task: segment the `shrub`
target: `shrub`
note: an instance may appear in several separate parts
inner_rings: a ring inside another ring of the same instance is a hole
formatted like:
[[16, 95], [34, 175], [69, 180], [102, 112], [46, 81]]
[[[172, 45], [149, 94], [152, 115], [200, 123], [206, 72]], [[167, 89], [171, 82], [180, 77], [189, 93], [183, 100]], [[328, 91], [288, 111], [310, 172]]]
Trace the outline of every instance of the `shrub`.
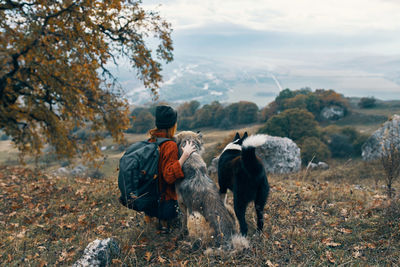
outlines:
[[328, 144], [331, 151], [332, 157], [350, 157], [354, 156], [356, 157], [361, 156], [361, 148], [364, 143], [368, 138], [368, 135], [362, 134], [354, 128], [348, 126], [344, 127], [340, 127], [335, 125], [331, 125], [326, 127], [321, 130], [322, 136], [322, 140], [327, 144]]
[[93, 170], [91, 170], [89, 171], [87, 176], [91, 178], [97, 179], [101, 179], [104, 178], [105, 174], [102, 172], [97, 168]]
[[313, 162], [325, 161], [329, 159], [331, 155], [330, 151], [327, 145], [321, 141], [321, 140], [316, 137], [306, 137], [301, 139], [298, 143], [299, 146], [301, 151], [301, 156], [302, 162], [305, 166], [306, 165], [312, 160], [314, 161]]
[[264, 126], [260, 128], [259, 133], [266, 133], [270, 135], [275, 136], [287, 137], [295, 141], [300, 139], [304, 137], [318, 136], [318, 131], [317, 127], [318, 123], [314, 120], [314, 115], [306, 110], [300, 109], [288, 109], [281, 113], [270, 118]]
[[351, 142], [349, 137], [343, 134], [333, 134], [331, 137], [330, 142], [328, 143], [330, 151], [331, 151], [331, 156], [337, 158], [348, 158], [353, 156], [354, 152], [354, 148]]
[[361, 108], [372, 108], [376, 106], [376, 99], [373, 97], [363, 97], [363, 99], [362, 97], [358, 103], [358, 106]]

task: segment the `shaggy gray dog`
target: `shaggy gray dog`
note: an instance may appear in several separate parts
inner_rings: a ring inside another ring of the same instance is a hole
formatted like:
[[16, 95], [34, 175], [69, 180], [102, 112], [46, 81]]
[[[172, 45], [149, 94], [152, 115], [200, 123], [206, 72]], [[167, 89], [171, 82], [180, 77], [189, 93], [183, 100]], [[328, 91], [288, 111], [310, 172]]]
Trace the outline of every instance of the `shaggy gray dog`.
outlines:
[[215, 183], [207, 174], [207, 170], [206, 165], [201, 156], [203, 149], [202, 134], [189, 131], [183, 131], [175, 136], [180, 153], [187, 142], [192, 142], [196, 148], [196, 151], [192, 153], [190, 157], [186, 160], [182, 167], [185, 177], [184, 179], [179, 179], [176, 183], [176, 190], [178, 197], [178, 201], [180, 208], [183, 213], [183, 224], [184, 230], [187, 230], [187, 217], [194, 212], [199, 212], [210, 225], [215, 232], [217, 245], [223, 241], [228, 242], [235, 233], [235, 219], [229, 212], [225, 206], [219, 194], [218, 189]]

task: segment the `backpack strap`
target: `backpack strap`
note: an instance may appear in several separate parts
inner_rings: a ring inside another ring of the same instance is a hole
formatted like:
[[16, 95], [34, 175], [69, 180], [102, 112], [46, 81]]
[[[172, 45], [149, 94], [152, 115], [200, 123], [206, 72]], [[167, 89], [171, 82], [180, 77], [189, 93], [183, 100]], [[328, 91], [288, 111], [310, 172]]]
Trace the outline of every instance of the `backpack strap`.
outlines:
[[159, 146], [165, 142], [168, 141], [174, 141], [174, 140], [167, 138], [156, 138], [156, 142], [158, 146]]

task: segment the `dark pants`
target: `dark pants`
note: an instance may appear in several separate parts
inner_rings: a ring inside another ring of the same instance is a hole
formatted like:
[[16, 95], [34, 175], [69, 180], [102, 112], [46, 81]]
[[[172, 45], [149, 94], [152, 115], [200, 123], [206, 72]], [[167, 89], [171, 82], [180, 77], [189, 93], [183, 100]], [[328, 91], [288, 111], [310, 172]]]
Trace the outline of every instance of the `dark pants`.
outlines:
[[160, 201], [158, 207], [155, 207], [151, 209], [147, 210], [144, 211], [146, 215], [152, 217], [156, 217], [161, 220], [171, 220], [177, 217], [179, 208], [178, 209], [178, 204], [176, 200], [169, 200], [167, 201]]

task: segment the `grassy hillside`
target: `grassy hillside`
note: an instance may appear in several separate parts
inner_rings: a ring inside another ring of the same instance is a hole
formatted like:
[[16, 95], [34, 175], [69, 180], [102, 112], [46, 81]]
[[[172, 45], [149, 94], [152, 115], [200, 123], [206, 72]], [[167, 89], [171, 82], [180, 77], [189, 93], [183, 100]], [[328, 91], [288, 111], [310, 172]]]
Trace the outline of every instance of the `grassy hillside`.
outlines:
[[[315, 265], [340, 264], [356, 266], [396, 265], [400, 263], [400, 203], [398, 199], [390, 201], [384, 196], [382, 184], [377, 178], [383, 176], [379, 166], [357, 162], [344, 164], [339, 164], [326, 171], [303, 172], [290, 175], [271, 175], [269, 179], [271, 186], [271, 194], [265, 209], [265, 229], [261, 235], [255, 234], [255, 221], [253, 209], [249, 206], [248, 213], [250, 249], [237, 254], [207, 255], [203, 254], [205, 247], [192, 248], [192, 240], [188, 238], [178, 238], [177, 230], [167, 235], [159, 234], [153, 225], [146, 224], [143, 219], [143, 214], [123, 208], [117, 201], [118, 193], [116, 177], [112, 176], [99, 180], [84, 178], [71, 178], [55, 176], [19, 167], [0, 167], [0, 184], [2, 203], [0, 207], [0, 238], [4, 241], [0, 245], [0, 261], [7, 266], [41, 266], [70, 265], [79, 258], [88, 243], [98, 238], [114, 237], [120, 242], [122, 254], [113, 261], [113, 266], [158, 266], [162, 265], [179, 266], [252, 265], [256, 266]], [[394, 186], [399, 189], [399, 182]], [[230, 195], [229, 202], [233, 203]]]
[[[250, 249], [236, 254], [224, 253], [216, 255], [204, 255], [207, 245], [192, 247], [194, 240], [187, 237], [179, 238], [178, 229], [167, 235], [160, 234], [153, 225], [145, 223], [142, 214], [125, 208], [118, 203], [117, 171], [118, 161], [124, 151], [113, 144], [111, 140], [105, 140], [105, 161], [100, 171], [103, 175], [102, 179], [82, 177], [66, 177], [54, 174], [55, 170], [66, 163], [49, 158], [43, 158], [39, 163], [39, 169], [34, 170], [33, 160], [28, 158], [26, 166], [20, 166], [17, 160], [17, 152], [8, 141], [0, 141], [0, 195], [2, 202], [0, 210], [0, 262], [5, 266], [41, 266], [70, 265], [81, 256], [86, 245], [93, 240], [114, 237], [121, 243], [121, 255], [113, 261], [113, 266], [218, 266], [226, 265], [251, 266], [284, 266], [288, 265], [325, 266], [329, 264], [351, 266], [394, 266], [400, 264], [400, 202], [399, 198], [400, 182], [398, 178], [393, 186], [396, 190], [396, 197], [390, 201], [385, 195], [382, 167], [378, 163], [368, 164], [356, 159], [346, 161], [330, 160], [330, 170], [322, 171], [303, 170], [299, 173], [286, 175], [269, 175], [271, 193], [265, 208], [265, 229], [260, 235], [255, 233], [255, 216], [252, 205], [247, 209]], [[203, 129], [207, 158], [210, 159], [213, 148], [234, 132]], [[355, 112], [364, 119], [372, 114], [385, 115], [400, 113], [398, 104], [366, 110], [354, 108]], [[347, 121], [337, 122], [371, 132], [378, 128], [382, 122], [363, 123], [355, 117]], [[145, 139], [147, 135], [127, 135], [128, 143]], [[253, 125], [240, 130], [255, 133], [260, 125]], [[228, 202], [232, 203], [233, 196], [229, 195]], [[80, 163], [83, 159], [76, 159], [74, 163]]]

